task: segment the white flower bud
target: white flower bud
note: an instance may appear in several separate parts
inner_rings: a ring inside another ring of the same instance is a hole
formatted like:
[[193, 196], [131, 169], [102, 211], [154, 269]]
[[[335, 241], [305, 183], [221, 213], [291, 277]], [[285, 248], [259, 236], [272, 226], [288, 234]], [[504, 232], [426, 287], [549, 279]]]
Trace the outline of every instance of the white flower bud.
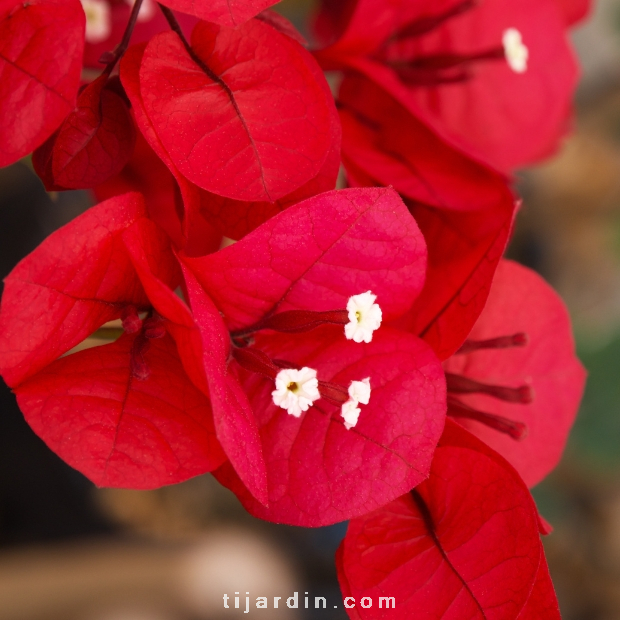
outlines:
[[367, 405], [369, 402], [371, 392], [370, 383], [370, 378], [368, 377], [360, 381], [352, 381], [348, 389], [348, 393], [351, 399], [355, 400], [362, 404]]
[[364, 342], [369, 343], [372, 339], [373, 332], [378, 329], [381, 324], [382, 318], [382, 311], [378, 304], [374, 303], [376, 299], [376, 295], [372, 295], [371, 290], [367, 292], [350, 297], [346, 307], [348, 313], [348, 317], [350, 322], [345, 325], [345, 335], [347, 339], [352, 340], [358, 343]]
[[524, 73], [527, 69], [527, 64], [529, 53], [528, 48], [523, 44], [521, 32], [514, 28], [509, 28], [503, 32], [502, 41], [507, 62], [512, 70], [517, 73]]
[[348, 389], [348, 393], [351, 398], [342, 405], [341, 414], [344, 420], [344, 426], [348, 431], [357, 424], [361, 410], [358, 406], [360, 404], [368, 405], [371, 393], [370, 382], [370, 378], [368, 377], [360, 381], [352, 381]]
[[359, 418], [360, 412], [357, 401], [353, 400], [347, 400], [342, 406], [341, 411], [341, 415], [344, 419], [344, 425], [347, 430], [349, 430], [357, 424]]

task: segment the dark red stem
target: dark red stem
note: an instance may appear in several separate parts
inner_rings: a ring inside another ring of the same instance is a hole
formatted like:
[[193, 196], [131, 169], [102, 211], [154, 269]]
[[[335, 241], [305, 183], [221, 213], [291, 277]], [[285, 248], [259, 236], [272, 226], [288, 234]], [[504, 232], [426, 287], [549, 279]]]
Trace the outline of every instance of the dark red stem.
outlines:
[[248, 335], [263, 329], [270, 329], [276, 331], [287, 333], [299, 333], [309, 331], [323, 324], [332, 324], [345, 325], [349, 322], [347, 310], [340, 310], [320, 312], [300, 310], [292, 310], [270, 316], [262, 320], [250, 327], [245, 329], [236, 331], [231, 333], [231, 337], [234, 339], [242, 338]]
[[143, 0], [135, 0], [126, 28], [121, 41], [114, 51], [105, 53], [100, 57], [99, 62], [108, 64], [103, 73], [109, 75], [110, 75], [116, 64], [123, 55], [127, 49], [136, 24], [141, 6]]
[[521, 332], [512, 335], [499, 337], [485, 340], [466, 340], [456, 353], [459, 354], [464, 354], [483, 349], [499, 349], [526, 346], [529, 342], [528, 334]]
[[233, 357], [242, 367], [251, 372], [258, 373], [274, 380], [280, 370], [267, 355], [258, 349], [248, 348], [233, 348]]
[[520, 441], [526, 438], [528, 434], [527, 425], [521, 422], [514, 421], [504, 417], [476, 410], [453, 398], [448, 397], [448, 415], [456, 418], [460, 417], [473, 420], [509, 436], [514, 439]]
[[449, 392], [456, 393], [483, 393], [504, 401], [525, 404], [531, 403], [534, 396], [533, 389], [529, 386], [525, 385], [514, 388], [484, 384], [469, 378], [459, 375], [451, 373], [446, 373], [447, 387]]
[[323, 381], [319, 381], [318, 384], [319, 390], [321, 397], [336, 405], [341, 405], [350, 399], [347, 390], [341, 386], [333, 383]]

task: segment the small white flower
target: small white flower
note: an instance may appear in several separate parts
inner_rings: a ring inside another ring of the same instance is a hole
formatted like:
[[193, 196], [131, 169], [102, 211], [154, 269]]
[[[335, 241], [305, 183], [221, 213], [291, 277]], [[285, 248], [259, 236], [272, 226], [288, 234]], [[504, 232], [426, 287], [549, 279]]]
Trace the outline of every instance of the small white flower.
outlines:
[[341, 411], [341, 415], [344, 419], [344, 425], [347, 430], [349, 430], [357, 424], [359, 417], [360, 413], [360, 409], [356, 400], [352, 399], [345, 402], [342, 406]]
[[360, 381], [352, 381], [348, 389], [348, 393], [351, 399], [355, 400], [362, 404], [367, 405], [369, 402], [371, 392], [370, 383], [370, 378], [368, 377]]
[[350, 297], [346, 307], [348, 313], [348, 317], [350, 322], [345, 325], [345, 335], [347, 339], [352, 340], [358, 343], [364, 342], [367, 343], [371, 342], [373, 332], [378, 329], [381, 324], [382, 318], [382, 311], [378, 304], [374, 303], [377, 296], [372, 294], [370, 290], [364, 293]]
[[302, 412], [307, 411], [314, 401], [320, 399], [320, 393], [318, 389], [317, 371], [308, 367], [304, 367], [299, 370], [295, 369], [283, 369], [277, 375], [275, 381], [276, 389], [272, 393], [273, 402], [280, 407], [287, 410], [288, 414], [292, 415], [296, 417], [300, 417]]
[[86, 23], [85, 38], [86, 42], [93, 44], [99, 43], [109, 38], [112, 29], [111, 12], [110, 5], [104, 0], [81, 0], [82, 5], [86, 18]]
[[359, 381], [352, 381], [348, 389], [350, 399], [343, 404], [341, 410], [341, 415], [344, 420], [344, 426], [348, 431], [357, 424], [361, 409], [357, 406], [360, 404], [368, 405], [371, 392], [369, 377]]
[[512, 70], [517, 73], [524, 73], [527, 69], [527, 63], [529, 55], [529, 49], [523, 44], [521, 32], [514, 28], [509, 28], [503, 32], [502, 41], [507, 62]]

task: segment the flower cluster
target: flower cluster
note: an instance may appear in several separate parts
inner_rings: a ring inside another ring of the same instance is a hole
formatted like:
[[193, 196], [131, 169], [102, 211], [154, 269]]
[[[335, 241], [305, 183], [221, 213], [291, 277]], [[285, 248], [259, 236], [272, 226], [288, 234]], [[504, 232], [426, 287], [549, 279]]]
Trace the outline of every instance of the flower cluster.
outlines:
[[[575, 355], [567, 312], [551, 288], [529, 270], [502, 258], [519, 202], [511, 186], [511, 171], [554, 151], [567, 125], [577, 70], [565, 31], [588, 12], [588, 0], [456, 0], [431, 3], [414, 0], [324, 0], [315, 19], [313, 47], [272, 6], [276, 0], [135, 0], [7, 0], [0, 9], [0, 166], [32, 154], [33, 166], [48, 190], [90, 189], [100, 202], [47, 239], [6, 278], [0, 313], [0, 373], [14, 393], [28, 423], [54, 452], [98, 485], [143, 489], [159, 487], [209, 472], [235, 493], [250, 514], [270, 521], [310, 527], [351, 520], [336, 560], [343, 595], [398, 597], [396, 617], [529, 619], [560, 617], [540, 539], [547, 530], [527, 490], [556, 466], [581, 397], [585, 375]], [[349, 609], [350, 618], [384, 618], [379, 609]], [[110, 342], [89, 349], [77, 346], [95, 333]], [[332, 92], [323, 71], [338, 72]]]

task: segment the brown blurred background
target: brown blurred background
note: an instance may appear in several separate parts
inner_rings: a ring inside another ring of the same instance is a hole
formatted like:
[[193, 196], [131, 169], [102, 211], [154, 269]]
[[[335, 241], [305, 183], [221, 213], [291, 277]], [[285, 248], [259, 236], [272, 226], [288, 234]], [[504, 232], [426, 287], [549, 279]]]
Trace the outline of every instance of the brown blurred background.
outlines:
[[[272, 525], [250, 518], [232, 495], [207, 476], [156, 491], [140, 492], [96, 488], [52, 454], [26, 425], [6, 387], [0, 393], [0, 620], [213, 620], [243, 616], [245, 594], [270, 597], [269, 610], [252, 610], [252, 617], [344, 620], [332, 557], [345, 531], [345, 524], [313, 530]], [[585, 75], [578, 93], [575, 132], [554, 159], [519, 175], [524, 204], [509, 255], [540, 272], [564, 296], [573, 317], [580, 355], [590, 374], [585, 399], [564, 458], [557, 470], [534, 491], [541, 512], [556, 528], [544, 541], [565, 620], [620, 620], [620, 0], [598, 0], [593, 20], [573, 34]], [[92, 204], [83, 191], [49, 196], [25, 162], [0, 170], [0, 273], [2, 277], [48, 234]], [[312, 5], [311, 0], [284, 0], [280, 10], [300, 26]], [[304, 595], [327, 597], [328, 610], [302, 609]], [[301, 608], [288, 610], [283, 601], [298, 590]], [[272, 596], [283, 596], [279, 610], [272, 610]], [[241, 609], [233, 609], [234, 592], [240, 592]], [[223, 593], [230, 595], [229, 610], [223, 609]]]

